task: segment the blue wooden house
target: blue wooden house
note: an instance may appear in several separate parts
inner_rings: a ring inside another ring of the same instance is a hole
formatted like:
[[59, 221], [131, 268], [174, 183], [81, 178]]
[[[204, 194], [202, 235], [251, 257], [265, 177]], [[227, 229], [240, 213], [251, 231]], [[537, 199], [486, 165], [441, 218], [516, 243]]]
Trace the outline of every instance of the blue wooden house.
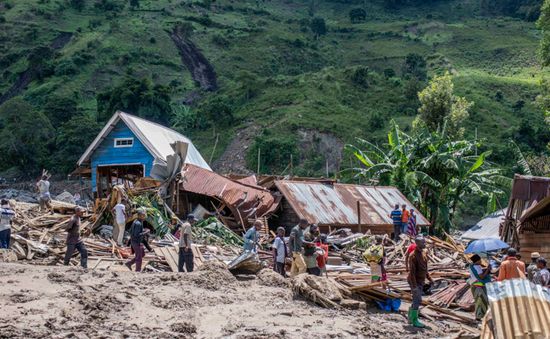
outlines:
[[102, 130], [80, 158], [77, 163], [80, 169], [85, 168], [89, 169], [92, 183], [92, 190], [97, 197], [105, 197], [114, 184], [130, 183], [135, 182], [139, 177], [151, 177], [153, 166], [166, 165], [169, 158], [175, 154], [173, 146], [178, 142], [187, 144], [187, 153], [184, 161], [211, 171], [209, 166], [189, 139], [175, 131], [163, 126], [117, 110]]

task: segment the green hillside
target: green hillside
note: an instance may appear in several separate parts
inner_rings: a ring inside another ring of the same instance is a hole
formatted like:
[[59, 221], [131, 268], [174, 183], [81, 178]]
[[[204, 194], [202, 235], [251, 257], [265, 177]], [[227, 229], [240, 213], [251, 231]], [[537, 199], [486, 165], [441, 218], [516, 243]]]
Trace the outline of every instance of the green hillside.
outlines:
[[[449, 72], [454, 75], [455, 93], [475, 102], [467, 124], [467, 135], [487, 139], [486, 146], [495, 150], [492, 160], [510, 166], [510, 139], [515, 139], [525, 152], [541, 153], [550, 137], [535, 99], [539, 93], [539, 83], [548, 71], [541, 69], [537, 56], [539, 37], [534, 22], [515, 17], [485, 14], [481, 1], [443, 1], [387, 7], [387, 1], [259, 1], [101, 0], [0, 0], [0, 97], [18, 96], [31, 105], [36, 114], [42, 112], [52, 124], [39, 123], [45, 148], [25, 162], [4, 161], [0, 169], [24, 165], [26, 173], [36, 172], [45, 165], [57, 172], [67, 172], [113, 109], [121, 108], [175, 127], [192, 138], [206, 158], [232, 160], [231, 152], [222, 156], [228, 145], [243, 156], [234, 159], [255, 170], [258, 147], [263, 155], [261, 171], [280, 173], [288, 166], [292, 153], [295, 173], [305, 175], [317, 175], [340, 168], [339, 157], [331, 149], [360, 137], [381, 143], [393, 118], [406, 129], [412, 123], [418, 107], [416, 96], [431, 75]], [[175, 42], [179, 39], [192, 51], [190, 57], [196, 68], [186, 65]], [[365, 19], [352, 24], [349, 13], [355, 7], [366, 11]], [[314, 34], [313, 18], [322, 18], [326, 24], [326, 34]], [[411, 52], [421, 57], [426, 66], [404, 62]], [[240, 141], [234, 139], [243, 128], [247, 137]]]

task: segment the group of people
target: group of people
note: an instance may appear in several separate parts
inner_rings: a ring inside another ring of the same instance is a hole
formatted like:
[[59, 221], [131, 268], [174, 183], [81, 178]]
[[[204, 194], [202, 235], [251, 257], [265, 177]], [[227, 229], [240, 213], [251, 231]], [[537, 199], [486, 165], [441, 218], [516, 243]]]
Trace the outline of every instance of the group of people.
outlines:
[[[319, 276], [326, 272], [326, 264], [328, 257], [328, 246], [325, 234], [321, 234], [319, 228], [316, 224], [309, 224], [307, 220], [301, 219], [298, 224], [292, 228], [287, 244], [285, 240], [285, 228], [281, 227], [277, 229], [276, 237], [272, 245], [273, 256], [274, 260], [273, 270], [285, 277], [286, 277], [286, 264], [291, 263], [290, 276], [292, 277], [302, 273], [307, 273]], [[259, 237], [259, 232], [263, 226], [262, 220], [256, 220], [251, 228], [244, 234], [244, 244], [243, 249], [246, 251], [256, 251]]]
[[394, 227], [394, 240], [399, 241], [401, 234], [406, 234], [414, 238], [419, 232], [417, 225], [417, 218], [414, 208], [407, 209], [407, 205], [403, 204], [400, 210], [399, 204], [395, 204], [394, 209], [390, 214]]

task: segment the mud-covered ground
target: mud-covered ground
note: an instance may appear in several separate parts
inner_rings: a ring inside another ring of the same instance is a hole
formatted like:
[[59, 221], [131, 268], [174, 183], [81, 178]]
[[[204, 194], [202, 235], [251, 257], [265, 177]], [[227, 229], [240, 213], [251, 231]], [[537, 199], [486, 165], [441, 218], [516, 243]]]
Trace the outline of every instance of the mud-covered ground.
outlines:
[[213, 264], [204, 266], [199, 270], [190, 274], [120, 272], [93, 270], [86, 272], [79, 268], [58, 266], [37, 266], [0, 262], [0, 338], [75, 338], [171, 338], [175, 337], [206, 338], [402, 338], [452, 337], [460, 331], [459, 325], [450, 325], [444, 322], [428, 323], [431, 329], [418, 330], [407, 325], [405, 317], [399, 314], [384, 314], [372, 308], [365, 310], [338, 310], [324, 309], [294, 296], [286, 281], [282, 281], [264, 270], [260, 275], [249, 280], [238, 280], [224, 268]]

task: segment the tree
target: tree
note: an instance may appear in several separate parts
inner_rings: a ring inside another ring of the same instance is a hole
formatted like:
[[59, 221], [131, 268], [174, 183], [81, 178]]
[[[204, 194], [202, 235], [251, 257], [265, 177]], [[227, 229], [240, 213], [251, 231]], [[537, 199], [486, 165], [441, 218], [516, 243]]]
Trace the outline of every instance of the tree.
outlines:
[[543, 66], [547, 66], [550, 65], [550, 0], [545, 0], [541, 9], [541, 13], [539, 18], [537, 22], [537, 27], [541, 30], [542, 38], [540, 44], [540, 52], [542, 60]]
[[463, 137], [464, 129], [461, 125], [464, 120], [469, 116], [469, 110], [473, 104], [462, 97], [455, 96], [453, 93], [454, 88], [451, 75], [447, 73], [442, 76], [437, 76], [432, 79], [427, 87], [418, 94], [419, 100], [421, 105], [418, 111], [419, 115], [418, 118], [431, 130], [436, 130], [442, 128], [445, 123], [448, 125], [449, 131], [452, 131], [451, 135], [457, 137]]
[[48, 143], [53, 139], [54, 131], [48, 119], [42, 112], [37, 110], [31, 105], [19, 97], [15, 97], [0, 106], [0, 139], [2, 142], [0, 145], [0, 168], [5, 169], [15, 167], [27, 174], [39, 168], [47, 161], [48, 155]]
[[311, 21], [310, 26], [311, 31], [314, 33], [316, 38], [318, 38], [322, 35], [324, 35], [327, 33], [327, 29], [325, 21], [323, 18], [316, 17]]
[[409, 135], [400, 130], [395, 121], [388, 134], [388, 147], [379, 147], [367, 141], [359, 139], [360, 146], [347, 145], [346, 149], [354, 154], [361, 166], [348, 169], [347, 173], [352, 173], [355, 179], [372, 184], [397, 186], [419, 209], [423, 214], [429, 218], [432, 224], [442, 230], [449, 231], [452, 227], [458, 206], [466, 196], [472, 194], [483, 197], [487, 200], [490, 210], [494, 209], [496, 198], [505, 194], [501, 187], [509, 185], [511, 181], [501, 175], [501, 171], [486, 161], [491, 152], [485, 152], [476, 156], [476, 148], [480, 146], [478, 142], [465, 139], [456, 141], [446, 133], [446, 128], [436, 131], [421, 129]]
[[71, 117], [77, 114], [77, 103], [73, 98], [57, 96], [53, 96], [48, 98], [43, 108], [45, 114], [49, 119], [52, 125], [57, 128], [63, 123], [67, 122]]
[[139, 8], [140, 6], [139, 0], [129, 0], [129, 3], [133, 10], [134, 9]]
[[351, 10], [350, 9], [349, 15], [351, 23], [356, 23], [367, 20], [366, 19], [366, 12], [364, 9], [360, 8], [355, 8]]
[[217, 95], [209, 100], [203, 103], [199, 107], [199, 111], [200, 115], [207, 117], [211, 121], [217, 125], [226, 125], [232, 123], [234, 119], [233, 114], [234, 109], [232, 101], [230, 98], [224, 95]]
[[69, 2], [71, 7], [75, 9], [80, 12], [81, 11], [84, 9], [85, 5], [85, 0], [70, 0]]
[[120, 110], [135, 114], [144, 118], [165, 124], [169, 122], [172, 112], [171, 105], [170, 88], [166, 86], [155, 84], [148, 78], [140, 79], [128, 78], [116, 87], [107, 90], [97, 95], [99, 119], [103, 121], [107, 120], [115, 111]]
[[427, 78], [426, 61], [423, 56], [415, 53], [409, 53], [406, 57], [402, 68], [402, 72], [405, 78], [409, 78], [413, 77], [417, 79], [422, 81]]
[[62, 124], [58, 130], [56, 141], [56, 151], [53, 157], [55, 164], [49, 166], [53, 168], [55, 166], [57, 171], [63, 173], [68, 173], [73, 170], [78, 159], [88, 146], [94, 139], [103, 126], [90, 116], [83, 114], [77, 114]]

